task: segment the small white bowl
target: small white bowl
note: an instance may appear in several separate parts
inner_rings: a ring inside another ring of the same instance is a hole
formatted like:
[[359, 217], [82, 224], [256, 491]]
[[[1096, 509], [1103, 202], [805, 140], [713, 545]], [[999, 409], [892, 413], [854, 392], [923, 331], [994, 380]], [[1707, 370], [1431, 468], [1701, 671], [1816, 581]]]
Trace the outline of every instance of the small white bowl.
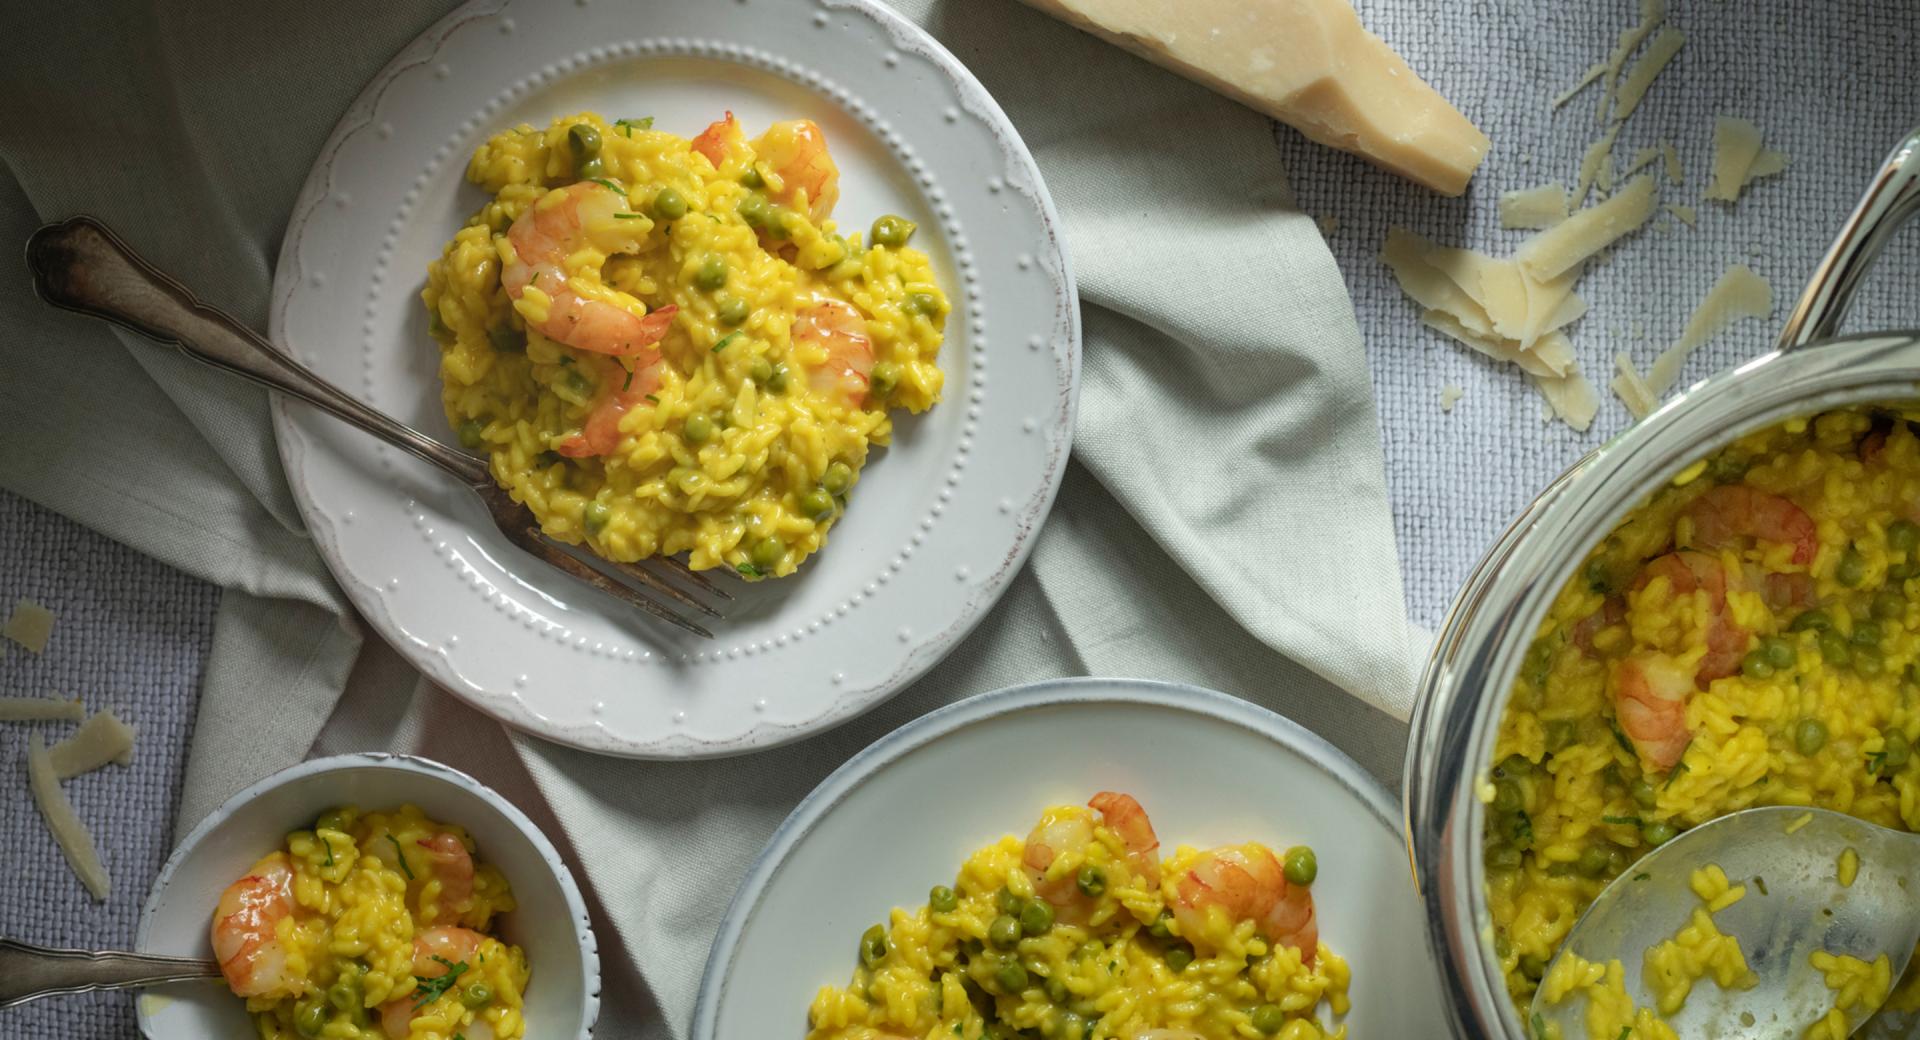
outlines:
[[[221, 892], [261, 857], [283, 845], [286, 834], [309, 824], [322, 810], [345, 804], [380, 810], [406, 803], [418, 805], [429, 817], [464, 827], [477, 844], [481, 858], [499, 868], [510, 884], [519, 908], [499, 918], [498, 934], [525, 950], [532, 972], [524, 1009], [529, 1037], [587, 1039], [598, 1014], [600, 985], [597, 948], [582, 897], [555, 848], [527, 817], [498, 794], [462, 772], [424, 758], [384, 754], [354, 754], [307, 761], [263, 779], [233, 797], [196, 826], [165, 863], [146, 902], [135, 941], [142, 952], [211, 958], [210, 919]], [[245, 1040], [256, 1035], [242, 1001], [218, 982], [173, 984], [149, 989], [136, 1001], [141, 1030], [148, 1040]]]

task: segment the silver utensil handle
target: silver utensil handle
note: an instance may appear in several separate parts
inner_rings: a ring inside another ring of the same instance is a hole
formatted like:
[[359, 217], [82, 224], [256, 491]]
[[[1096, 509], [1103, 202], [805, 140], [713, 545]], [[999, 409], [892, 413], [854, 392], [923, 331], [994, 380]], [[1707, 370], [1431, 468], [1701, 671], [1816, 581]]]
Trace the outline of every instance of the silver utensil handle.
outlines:
[[217, 964], [210, 960], [119, 952], [101, 952], [47, 948], [0, 938], [0, 1008], [55, 994], [135, 987], [184, 980], [218, 978], [222, 974]]
[[1779, 346], [1782, 352], [1835, 337], [1856, 289], [1892, 235], [1920, 209], [1920, 129], [1910, 134], [1890, 153], [1819, 266], [1783, 328]]
[[27, 260], [37, 294], [51, 305], [107, 320], [152, 339], [173, 343], [187, 356], [247, 378], [315, 406], [451, 474], [472, 486], [490, 482], [486, 462], [451, 448], [359, 401], [297, 362], [231, 316], [198, 300], [189, 290], [138, 256], [110, 230], [91, 217], [78, 216], [39, 228], [27, 242]]

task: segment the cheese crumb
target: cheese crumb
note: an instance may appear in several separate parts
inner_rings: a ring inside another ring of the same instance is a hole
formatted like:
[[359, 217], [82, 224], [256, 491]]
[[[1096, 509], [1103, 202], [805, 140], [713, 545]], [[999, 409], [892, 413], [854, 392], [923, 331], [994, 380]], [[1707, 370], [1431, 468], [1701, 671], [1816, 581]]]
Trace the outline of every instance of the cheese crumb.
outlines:
[[1443, 412], [1451, 412], [1456, 404], [1464, 395], [1464, 390], [1455, 384], [1444, 384], [1440, 392], [1440, 405]]
[[1566, 187], [1557, 181], [1532, 188], [1503, 193], [1498, 204], [1502, 228], [1511, 229], [1522, 228], [1537, 230], [1551, 227], [1566, 219], [1569, 213]]
[[1676, 384], [1684, 362], [1697, 348], [1717, 336], [1735, 321], [1744, 318], [1764, 318], [1770, 315], [1773, 303], [1770, 283], [1744, 265], [1735, 264], [1728, 267], [1690, 317], [1680, 339], [1659, 356], [1650, 370], [1648, 381], [1654, 393], [1663, 395]]
[[1331, 236], [1340, 225], [1339, 219], [1331, 214], [1317, 218], [1316, 223], [1323, 236]]
[[37, 603], [24, 599], [17, 602], [13, 612], [0, 630], [0, 634], [36, 654], [43, 653], [49, 641], [55, 621], [55, 615], [45, 607]]

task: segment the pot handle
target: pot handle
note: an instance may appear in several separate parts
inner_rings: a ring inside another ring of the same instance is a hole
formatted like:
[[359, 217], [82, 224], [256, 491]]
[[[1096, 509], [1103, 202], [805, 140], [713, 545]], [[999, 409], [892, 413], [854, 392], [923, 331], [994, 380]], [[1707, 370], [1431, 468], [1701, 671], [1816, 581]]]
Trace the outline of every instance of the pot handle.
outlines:
[[1778, 348], [1783, 352], [1835, 337], [1856, 289], [1894, 232], [1920, 209], [1920, 129], [1909, 134], [1888, 156], [1818, 267], [1783, 328]]

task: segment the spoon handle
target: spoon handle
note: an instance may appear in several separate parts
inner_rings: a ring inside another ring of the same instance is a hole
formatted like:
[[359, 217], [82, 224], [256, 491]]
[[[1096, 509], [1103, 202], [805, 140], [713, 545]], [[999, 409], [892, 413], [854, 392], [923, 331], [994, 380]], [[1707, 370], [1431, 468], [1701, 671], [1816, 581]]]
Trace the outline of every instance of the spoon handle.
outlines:
[[1784, 325], [1778, 348], [1783, 351], [1835, 337], [1856, 289], [1896, 230], [1920, 211], [1920, 129], [1906, 136], [1887, 157], [1811, 279], [1805, 291]]
[[42, 947], [0, 938], [0, 1008], [56, 994], [136, 987], [174, 981], [220, 977], [219, 965], [210, 960], [122, 952], [73, 950]]

